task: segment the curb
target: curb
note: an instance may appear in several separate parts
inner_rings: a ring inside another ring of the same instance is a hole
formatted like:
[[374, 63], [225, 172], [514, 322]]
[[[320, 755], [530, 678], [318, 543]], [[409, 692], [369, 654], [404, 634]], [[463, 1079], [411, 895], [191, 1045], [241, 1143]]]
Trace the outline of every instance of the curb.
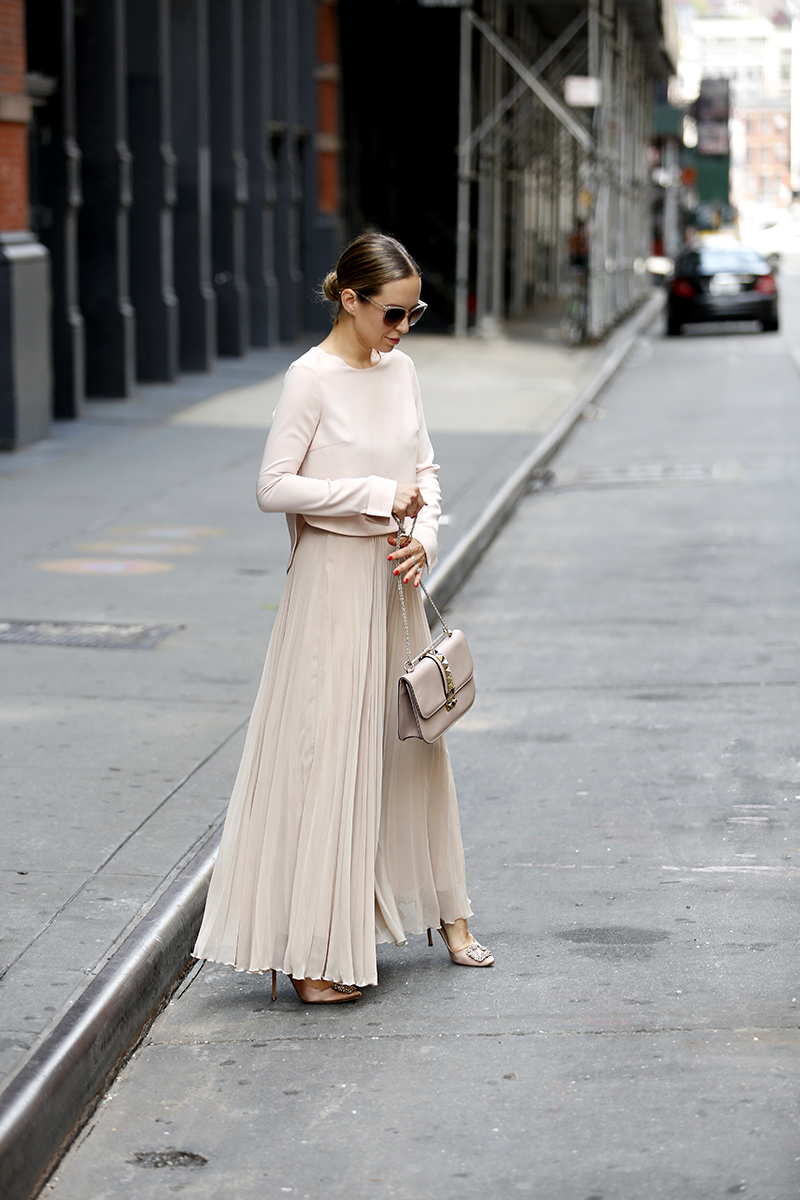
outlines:
[[[221, 827], [214, 832], [94, 978], [61, 1020], [0, 1094], [0, 1195], [6, 1200], [33, 1200], [80, 1127], [89, 1119], [105, 1089], [170, 994], [190, 955], [201, 919], [207, 888], [221, 835]], [[608, 353], [599, 371], [551, 432], [539, 443], [496, 494], [478, 524], [461, 539], [434, 574], [429, 589], [440, 606], [450, 601], [525, 493], [534, 471], [549, 459], [624, 360], [637, 335], [651, 323], [663, 306], [664, 296], [657, 292], [610, 338]]]
[[170, 993], [194, 943], [221, 832], [221, 827], [206, 842], [89, 984], [62, 1019], [0, 1095], [0, 1195], [5, 1200], [28, 1200], [36, 1195], [78, 1129], [92, 1113], [106, 1087]]

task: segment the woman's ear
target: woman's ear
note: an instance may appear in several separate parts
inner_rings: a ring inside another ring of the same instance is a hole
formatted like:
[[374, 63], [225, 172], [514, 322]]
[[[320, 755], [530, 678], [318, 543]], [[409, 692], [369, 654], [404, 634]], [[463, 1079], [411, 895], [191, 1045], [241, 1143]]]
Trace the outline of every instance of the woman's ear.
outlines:
[[355, 312], [355, 308], [357, 301], [357, 294], [352, 288], [345, 288], [340, 294], [340, 301], [343, 308], [349, 315], [353, 316]]

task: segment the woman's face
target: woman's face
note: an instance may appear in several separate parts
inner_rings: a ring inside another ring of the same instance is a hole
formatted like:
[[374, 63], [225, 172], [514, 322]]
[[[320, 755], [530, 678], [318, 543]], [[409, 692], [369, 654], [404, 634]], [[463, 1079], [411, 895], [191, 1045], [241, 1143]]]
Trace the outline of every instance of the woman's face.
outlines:
[[347, 289], [342, 293], [342, 300], [345, 310], [352, 316], [352, 331], [358, 341], [366, 348], [387, 354], [397, 346], [401, 338], [410, 328], [405, 315], [399, 324], [390, 326], [385, 323], [382, 306], [397, 306], [407, 311], [419, 302], [421, 283], [419, 276], [413, 275], [407, 278], [387, 283], [368, 300]]

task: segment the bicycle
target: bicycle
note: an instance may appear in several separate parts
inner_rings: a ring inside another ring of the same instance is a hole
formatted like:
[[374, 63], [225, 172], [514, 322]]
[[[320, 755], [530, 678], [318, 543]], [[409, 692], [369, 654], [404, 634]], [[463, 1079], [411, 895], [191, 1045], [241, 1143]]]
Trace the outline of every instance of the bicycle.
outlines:
[[570, 293], [567, 299], [564, 312], [560, 324], [561, 337], [564, 344], [571, 347], [583, 344], [587, 340], [588, 326], [588, 275], [585, 269], [573, 267], [571, 271]]

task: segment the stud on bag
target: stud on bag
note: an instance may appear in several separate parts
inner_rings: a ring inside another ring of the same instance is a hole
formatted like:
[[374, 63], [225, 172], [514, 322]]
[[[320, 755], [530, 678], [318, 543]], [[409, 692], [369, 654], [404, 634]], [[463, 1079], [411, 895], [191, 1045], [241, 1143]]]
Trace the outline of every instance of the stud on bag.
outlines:
[[[420, 584], [442, 626], [443, 633], [414, 658], [411, 651], [403, 583], [399, 577], [397, 581], [404, 628], [407, 655], [405, 670], [398, 683], [398, 737], [402, 740], [415, 737], [430, 743], [435, 741], [472, 707], [475, 697], [475, 688], [472, 657], [465, 635], [459, 630], [450, 631], [424, 585]], [[413, 537], [415, 520], [407, 536], [402, 522], [398, 521], [398, 546], [402, 537]]]

